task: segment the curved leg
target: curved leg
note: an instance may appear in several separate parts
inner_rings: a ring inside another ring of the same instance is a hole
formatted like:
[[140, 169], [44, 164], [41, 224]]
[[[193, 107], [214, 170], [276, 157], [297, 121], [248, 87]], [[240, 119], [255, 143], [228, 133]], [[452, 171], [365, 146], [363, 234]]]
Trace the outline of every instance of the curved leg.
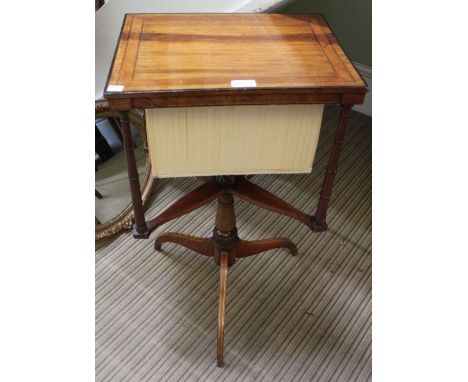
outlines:
[[273, 194], [241, 177], [235, 185], [229, 188], [233, 194], [246, 201], [268, 210], [282, 214], [295, 219], [305, 224], [311, 229], [313, 229], [311, 218], [310, 216], [297, 209], [288, 203]]
[[227, 286], [228, 258], [228, 252], [223, 251], [219, 254], [220, 258], [220, 287], [219, 292], [218, 315], [217, 344], [217, 367], [224, 367], [223, 355], [224, 351], [224, 333], [225, 313], [225, 309]]
[[212, 240], [207, 238], [202, 238], [183, 234], [171, 232], [166, 232], [168, 233], [163, 233], [156, 238], [154, 246], [156, 250], [161, 250], [161, 244], [164, 242], [169, 242], [177, 244], [183, 246], [196, 252], [203, 255], [212, 257], [214, 254], [214, 248]]
[[288, 248], [292, 255], [296, 255], [298, 252], [297, 248], [293, 242], [288, 239], [284, 238], [271, 238], [267, 239], [252, 241], [245, 241], [241, 240], [237, 248], [236, 258], [246, 257], [277, 248]]
[[205, 183], [203, 184], [187, 194], [170, 206], [163, 212], [155, 218], [147, 222], [147, 226], [150, 233], [159, 226], [169, 221], [193, 211], [213, 200], [221, 193], [222, 189], [214, 183]]

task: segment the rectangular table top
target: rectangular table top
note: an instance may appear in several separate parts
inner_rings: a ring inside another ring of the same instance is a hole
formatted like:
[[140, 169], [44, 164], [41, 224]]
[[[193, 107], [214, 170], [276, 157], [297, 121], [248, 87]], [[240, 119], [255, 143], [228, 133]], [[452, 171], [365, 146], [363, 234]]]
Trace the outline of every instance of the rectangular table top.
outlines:
[[[141, 97], [152, 100], [146, 107], [187, 106], [191, 101], [184, 102], [183, 97], [197, 97], [194, 105], [229, 104], [230, 100], [216, 101], [215, 97], [235, 95], [233, 104], [263, 103], [274, 103], [274, 94], [292, 95], [292, 99], [279, 97], [278, 103], [308, 103], [308, 94], [321, 94], [327, 103], [327, 94], [335, 94], [334, 101], [339, 100], [336, 94], [352, 96], [349, 103], [361, 103], [366, 90], [366, 85], [343, 51], [322, 15], [244, 14], [126, 14], [104, 96], [109, 99], [133, 99]], [[182, 97], [182, 101], [175, 101], [173, 96]], [[256, 103], [255, 94], [262, 95]], [[239, 96], [247, 97], [243, 102]]]

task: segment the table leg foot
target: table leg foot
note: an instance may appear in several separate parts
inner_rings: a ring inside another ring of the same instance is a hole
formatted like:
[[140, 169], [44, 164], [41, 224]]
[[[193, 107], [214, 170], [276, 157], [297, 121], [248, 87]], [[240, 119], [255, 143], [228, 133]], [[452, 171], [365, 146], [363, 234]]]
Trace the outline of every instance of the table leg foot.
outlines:
[[298, 254], [298, 250], [294, 243], [290, 240], [285, 238], [270, 238], [268, 239], [259, 240], [251, 241], [247, 241], [241, 240], [237, 248], [236, 256], [237, 258], [246, 257], [261, 253], [272, 249], [281, 248], [288, 248], [293, 256]]
[[213, 244], [212, 239], [204, 238], [197, 237], [178, 233], [172, 232], [168, 232], [160, 234], [155, 241], [154, 248], [159, 251], [161, 250], [161, 245], [165, 242], [169, 242], [177, 244], [183, 246], [196, 252], [203, 255], [212, 257], [214, 254], [214, 248]]
[[326, 222], [324, 221], [321, 222], [317, 221], [316, 217], [314, 216], [310, 216], [310, 227], [313, 232], [323, 232], [328, 230], [328, 226]]

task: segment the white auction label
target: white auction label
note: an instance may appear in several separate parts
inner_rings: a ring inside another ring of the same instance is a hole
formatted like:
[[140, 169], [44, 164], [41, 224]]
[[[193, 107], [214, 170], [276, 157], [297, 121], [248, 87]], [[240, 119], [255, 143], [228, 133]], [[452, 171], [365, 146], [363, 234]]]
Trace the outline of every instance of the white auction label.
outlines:
[[254, 80], [231, 80], [231, 87], [237, 87], [235, 88], [242, 87], [256, 87], [256, 81]]
[[110, 92], [119, 92], [123, 91], [124, 87], [123, 85], [110, 85], [107, 87], [107, 91]]

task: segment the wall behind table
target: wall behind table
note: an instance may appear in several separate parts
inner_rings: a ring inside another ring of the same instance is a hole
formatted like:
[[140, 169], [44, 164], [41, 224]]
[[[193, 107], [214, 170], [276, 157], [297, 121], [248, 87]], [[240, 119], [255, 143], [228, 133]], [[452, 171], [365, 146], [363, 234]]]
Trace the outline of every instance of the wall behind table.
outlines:
[[358, 111], [367, 115], [372, 115], [372, 5], [371, 0], [296, 0], [286, 5], [277, 7], [274, 11], [280, 13], [320, 13], [324, 15], [349, 58], [355, 63], [357, 69], [368, 85], [369, 89], [364, 104], [355, 106], [354, 110]]
[[322, 13], [332, 28], [336, 36], [347, 54], [352, 60], [368, 66], [372, 66], [372, 5], [371, 0], [298, 0], [275, 10], [280, 13]]

